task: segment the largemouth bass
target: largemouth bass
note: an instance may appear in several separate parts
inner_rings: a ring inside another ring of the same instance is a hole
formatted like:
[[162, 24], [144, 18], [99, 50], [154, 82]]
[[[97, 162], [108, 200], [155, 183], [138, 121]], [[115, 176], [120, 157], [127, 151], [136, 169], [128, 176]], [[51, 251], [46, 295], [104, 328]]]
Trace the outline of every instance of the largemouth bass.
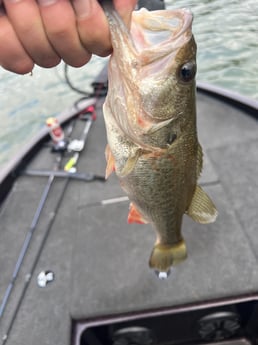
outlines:
[[185, 242], [181, 233], [182, 218], [185, 213], [200, 224], [214, 222], [217, 216], [217, 210], [208, 196], [197, 183], [202, 169], [202, 150], [197, 138], [195, 93], [196, 55], [196, 45], [192, 32], [192, 13], [187, 10], [166, 10], [149, 12], [145, 9], [133, 12], [130, 32], [115, 11], [109, 8], [107, 12], [110, 28], [113, 51], [109, 64], [109, 83], [108, 94], [103, 107], [107, 133], [108, 144], [106, 150], [107, 165], [106, 176], [115, 170], [122, 187], [131, 201], [128, 222], [151, 223], [157, 232], [157, 239], [149, 260], [149, 266], [159, 272], [160, 277], [167, 277], [170, 267], [185, 259], [187, 255]]

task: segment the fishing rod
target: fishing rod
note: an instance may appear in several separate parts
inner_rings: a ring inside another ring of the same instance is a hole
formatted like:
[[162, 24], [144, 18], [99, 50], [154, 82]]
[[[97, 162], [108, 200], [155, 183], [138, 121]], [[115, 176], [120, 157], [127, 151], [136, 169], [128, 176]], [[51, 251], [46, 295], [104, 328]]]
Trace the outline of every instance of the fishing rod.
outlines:
[[[59, 170], [61, 165], [62, 155], [63, 157], [63, 151], [57, 151], [57, 155], [55, 159], [54, 167], [52, 173], [48, 177], [47, 183], [44, 188], [38, 205], [35, 212], [30, 226], [27, 232], [24, 240], [17, 260], [13, 271], [11, 279], [5, 292], [0, 306], [0, 321], [3, 316], [5, 310], [13, 289], [19, 273], [24, 260], [32, 239], [32, 237], [35, 231], [41, 215], [43, 209], [48, 197], [50, 190], [55, 178], [55, 171]], [[67, 137], [69, 138], [73, 130], [74, 122], [73, 120], [67, 130]]]
[[68, 151], [74, 152], [73, 156], [71, 157], [65, 165], [64, 170], [59, 170], [51, 171], [53, 170], [33, 169], [26, 169], [20, 172], [23, 175], [40, 177], [53, 175], [60, 178], [65, 178], [69, 177], [71, 179], [80, 180], [86, 182], [97, 180], [104, 181], [106, 180], [104, 176], [97, 175], [89, 172], [83, 173], [78, 173], [72, 170], [73, 167], [76, 163], [78, 159], [78, 153], [84, 149], [85, 143], [90, 129], [92, 125], [96, 118], [95, 108], [92, 106], [88, 106], [86, 110], [83, 114], [80, 114], [80, 119], [86, 121], [86, 123], [80, 139], [75, 139], [71, 141], [66, 147]]
[[55, 177], [54, 172], [59, 166], [61, 162], [61, 153], [56, 157], [56, 161], [54, 167], [53, 174], [49, 175], [49, 177], [41, 196], [40, 200], [34, 215], [30, 226], [28, 231], [25, 237], [23, 244], [13, 271], [11, 279], [7, 288], [4, 295], [0, 308], [0, 320], [2, 317], [11, 294], [14, 287], [15, 282], [17, 278], [21, 267], [28, 249], [34, 232], [35, 232], [39, 219], [45, 204]]
[[43, 238], [41, 242], [35, 258], [32, 264], [30, 271], [26, 275], [25, 282], [23, 286], [22, 290], [15, 308], [13, 312], [9, 323], [7, 329], [2, 338], [2, 345], [4, 345], [8, 339], [8, 338], [13, 326], [19, 310], [26, 293], [28, 287], [32, 276], [34, 272], [48, 237], [60, 206], [62, 202], [66, 190], [69, 182], [69, 178], [67, 178], [65, 182], [64, 188], [62, 189], [61, 194], [60, 194], [56, 205], [53, 212], [51, 213], [51, 217], [47, 226], [46, 231]]
[[105, 181], [105, 177], [103, 176], [97, 175], [93, 173], [88, 172], [84, 173], [71, 172], [62, 170], [51, 171], [51, 170], [30, 169], [27, 169], [22, 172], [22, 175], [36, 177], [48, 177], [51, 175], [53, 175], [58, 178], [65, 178], [69, 177], [71, 179], [78, 180], [86, 182], [97, 180]]
[[[40, 216], [45, 205], [52, 185], [56, 176], [56, 172], [59, 171], [63, 154], [63, 151], [59, 151], [55, 164], [53, 169], [48, 176], [48, 180], [46, 185], [44, 189], [30, 227], [26, 235], [20, 252], [9, 284], [4, 295], [4, 297], [0, 307], [0, 319], [1, 319], [5, 310], [15, 284], [17, 278], [29, 247], [34, 233], [40, 218]], [[25, 293], [30, 280], [27, 278], [31, 275], [27, 275], [23, 291], [19, 300], [7, 331], [3, 338], [4, 344], [7, 339], [10, 330], [12, 326], [23, 297]], [[74, 121], [72, 121], [68, 129], [67, 134], [68, 139], [73, 131]], [[42, 243], [42, 247], [46, 240], [47, 236], [49, 232], [47, 231], [44, 237]], [[55, 212], [58, 210], [56, 208]], [[40, 252], [43, 250], [41, 248]]]
[[[47, 199], [55, 178], [55, 172], [60, 168], [61, 160], [63, 156], [63, 151], [58, 154], [57, 162], [54, 167], [54, 169], [49, 176], [47, 183], [44, 189], [30, 227], [26, 235], [20, 252], [9, 284], [4, 295], [4, 297], [0, 307], [0, 319], [2, 318], [16, 281], [19, 273], [32, 239], [33, 234], [36, 230], [39, 219]], [[30, 279], [34, 271], [42, 251], [51, 229], [65, 192], [71, 175], [67, 174], [66, 181], [55, 207], [54, 211], [51, 215], [51, 218], [47, 226], [47, 228], [29, 273], [26, 275], [26, 279], [20, 296], [6, 331], [2, 339], [4, 344], [7, 340], [17, 315], [19, 309], [25, 294], [30, 281]], [[83, 145], [80, 151], [76, 152], [77, 156], [76, 164], [80, 153], [84, 147], [88, 136], [90, 126], [87, 122], [90, 118], [91, 124], [96, 117], [94, 105], [91, 109], [91, 118], [88, 117], [82, 134], [79, 140]], [[68, 131], [70, 136], [74, 127], [74, 120], [69, 127]]]

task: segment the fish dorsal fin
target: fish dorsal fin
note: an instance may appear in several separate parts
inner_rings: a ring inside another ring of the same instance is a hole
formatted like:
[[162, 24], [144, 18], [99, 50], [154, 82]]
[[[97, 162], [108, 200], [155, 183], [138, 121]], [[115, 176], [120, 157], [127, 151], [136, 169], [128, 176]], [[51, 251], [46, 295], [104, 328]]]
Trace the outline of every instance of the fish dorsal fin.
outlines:
[[216, 220], [218, 212], [217, 211], [215, 206], [207, 194], [203, 191], [201, 187], [197, 185], [190, 205], [186, 213], [189, 216], [195, 221], [199, 223], [205, 224], [214, 222]]

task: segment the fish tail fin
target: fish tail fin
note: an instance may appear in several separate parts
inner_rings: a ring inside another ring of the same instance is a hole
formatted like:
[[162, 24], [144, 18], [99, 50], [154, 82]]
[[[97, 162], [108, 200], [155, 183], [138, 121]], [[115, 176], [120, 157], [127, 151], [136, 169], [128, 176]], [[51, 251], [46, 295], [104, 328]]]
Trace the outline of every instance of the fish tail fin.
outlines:
[[178, 243], [173, 245], [157, 244], [154, 247], [150, 257], [149, 264], [150, 268], [152, 268], [160, 272], [168, 272], [171, 266], [177, 264], [186, 259], [187, 255], [186, 245], [185, 244], [184, 240], [182, 240]]

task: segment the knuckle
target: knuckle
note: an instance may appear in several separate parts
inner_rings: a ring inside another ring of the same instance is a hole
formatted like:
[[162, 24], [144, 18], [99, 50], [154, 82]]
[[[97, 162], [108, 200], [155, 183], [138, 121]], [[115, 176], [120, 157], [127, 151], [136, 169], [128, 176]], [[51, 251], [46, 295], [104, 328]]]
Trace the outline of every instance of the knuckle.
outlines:
[[51, 31], [48, 32], [49, 37], [53, 37], [55, 39], [61, 40], [65, 38], [70, 36], [70, 32], [69, 27], [64, 25], [64, 26], [53, 27], [52, 26]]

